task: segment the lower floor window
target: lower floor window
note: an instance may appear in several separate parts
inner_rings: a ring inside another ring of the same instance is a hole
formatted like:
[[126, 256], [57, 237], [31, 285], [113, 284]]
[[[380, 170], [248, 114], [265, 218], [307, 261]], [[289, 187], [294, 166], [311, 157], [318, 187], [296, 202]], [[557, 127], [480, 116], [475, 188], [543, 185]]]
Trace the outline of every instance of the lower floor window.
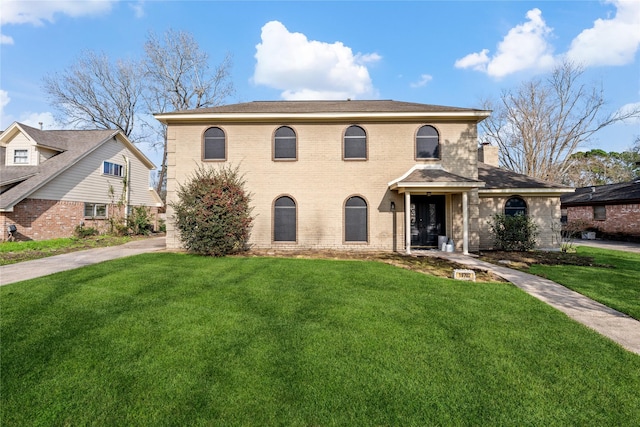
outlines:
[[85, 203], [84, 208], [84, 217], [89, 218], [107, 218], [107, 205], [105, 204]]
[[291, 197], [283, 196], [276, 200], [274, 207], [274, 241], [291, 242], [296, 242], [296, 206], [295, 202]]
[[595, 220], [599, 220], [603, 221], [606, 220], [606, 206], [594, 206], [593, 209], [593, 219]]
[[355, 196], [348, 199], [345, 205], [345, 241], [350, 242], [367, 242], [367, 206], [366, 202], [362, 197]]

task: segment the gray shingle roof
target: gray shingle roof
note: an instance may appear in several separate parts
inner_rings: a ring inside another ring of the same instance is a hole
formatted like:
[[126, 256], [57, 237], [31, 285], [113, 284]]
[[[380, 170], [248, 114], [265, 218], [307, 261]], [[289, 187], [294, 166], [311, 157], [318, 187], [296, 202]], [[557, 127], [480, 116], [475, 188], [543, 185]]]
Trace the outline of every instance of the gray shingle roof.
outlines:
[[574, 193], [561, 196], [561, 202], [563, 206], [593, 205], [610, 204], [633, 204], [640, 203], [640, 180], [633, 180], [635, 181], [598, 186], [577, 188]]
[[401, 180], [398, 184], [417, 183], [450, 183], [452, 182], [474, 184], [480, 184], [481, 181], [450, 173], [442, 169], [417, 169], [412, 172], [405, 178]]
[[485, 189], [559, 189], [557, 190], [566, 189], [570, 191], [569, 187], [564, 186], [537, 179], [508, 170], [488, 165], [478, 161], [478, 179], [486, 183]]
[[484, 110], [406, 102], [402, 102], [390, 100], [336, 100], [332, 101], [258, 101], [226, 105], [216, 107], [177, 111], [169, 114], [220, 113], [243, 113], [247, 114], [254, 113], [280, 113], [285, 114], [308, 113], [444, 113], [467, 112], [483, 112]]
[[44, 131], [21, 124], [19, 124], [20, 128], [32, 138], [37, 144], [61, 150], [62, 152], [36, 166], [10, 166], [0, 165], [0, 185], [5, 185], [20, 182], [0, 195], [0, 209], [8, 209], [15, 205], [91, 152], [103, 143], [116, 135], [119, 131], [109, 130], [50, 130]]

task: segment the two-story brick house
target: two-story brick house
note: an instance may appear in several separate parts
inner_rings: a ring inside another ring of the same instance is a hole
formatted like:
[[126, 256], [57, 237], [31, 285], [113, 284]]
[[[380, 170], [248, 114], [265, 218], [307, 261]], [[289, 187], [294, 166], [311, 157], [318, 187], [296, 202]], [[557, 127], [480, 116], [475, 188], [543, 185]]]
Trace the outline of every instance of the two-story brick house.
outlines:
[[[287, 101], [253, 102], [155, 115], [158, 120], [168, 125], [168, 168], [167, 201], [175, 200], [177, 186], [186, 181], [200, 164], [239, 166], [252, 197], [254, 221], [250, 243], [255, 248], [409, 251], [439, 246], [439, 235], [454, 239], [457, 250], [468, 252], [491, 246], [487, 221], [494, 212], [528, 213], [543, 227], [540, 246], [552, 244], [551, 223], [560, 220], [559, 197], [566, 189], [498, 169], [496, 152], [488, 153], [492, 147], [480, 147], [481, 159], [494, 165], [478, 162], [477, 124], [489, 115], [490, 111], [381, 100], [377, 101]], [[179, 238], [174, 229], [168, 207], [167, 247], [180, 248]]]

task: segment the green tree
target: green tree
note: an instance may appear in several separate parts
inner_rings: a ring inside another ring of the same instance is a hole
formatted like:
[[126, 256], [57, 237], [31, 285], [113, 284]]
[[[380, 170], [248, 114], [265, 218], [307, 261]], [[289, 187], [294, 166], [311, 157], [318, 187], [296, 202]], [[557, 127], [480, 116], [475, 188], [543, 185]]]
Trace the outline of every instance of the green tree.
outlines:
[[565, 174], [562, 179], [563, 184], [576, 187], [580, 187], [609, 184], [628, 181], [635, 177], [635, 161], [640, 160], [639, 156], [631, 151], [626, 151], [622, 153], [614, 152], [609, 152], [599, 149], [593, 149], [586, 152], [577, 152], [570, 156], [568, 160], [569, 165]]
[[188, 250], [202, 255], [217, 256], [223, 256], [246, 249], [252, 222], [250, 203], [250, 196], [244, 189], [244, 180], [237, 167], [206, 168], [201, 165], [184, 185], [179, 185], [177, 192], [177, 201], [170, 203], [174, 210], [174, 219], [183, 246]]

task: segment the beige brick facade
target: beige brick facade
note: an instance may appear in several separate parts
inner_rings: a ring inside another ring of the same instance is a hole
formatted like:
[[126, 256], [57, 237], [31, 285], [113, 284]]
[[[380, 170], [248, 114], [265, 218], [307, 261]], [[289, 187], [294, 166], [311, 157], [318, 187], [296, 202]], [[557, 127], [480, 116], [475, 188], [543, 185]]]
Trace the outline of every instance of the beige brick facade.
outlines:
[[[444, 206], [444, 228], [439, 232], [455, 240], [457, 250], [462, 250], [465, 237], [470, 251], [477, 251], [488, 239], [482, 220], [491, 211], [503, 211], [502, 200], [488, 203], [478, 192], [485, 185], [478, 180], [478, 156], [477, 123], [489, 114], [485, 111], [453, 109], [435, 113], [419, 104], [416, 111], [385, 115], [368, 110], [331, 114], [315, 109], [320, 104], [273, 103], [255, 106], [250, 103], [155, 116], [168, 126], [167, 247], [178, 249], [181, 245], [172, 220], [171, 201], [175, 200], [177, 186], [187, 181], [198, 166], [205, 164], [215, 167], [222, 165], [238, 166], [244, 175], [247, 189], [252, 195], [254, 223], [249, 244], [257, 248], [405, 251], [408, 238], [404, 231], [409, 223], [405, 194], [410, 193], [411, 204], [419, 196], [438, 196]], [[367, 202], [367, 242], [345, 242], [345, 203], [351, 196], [359, 196]], [[274, 203], [280, 196], [289, 196], [296, 204], [296, 242], [274, 242]], [[365, 129], [367, 140], [367, 160], [344, 160], [343, 155], [344, 132], [351, 124]], [[225, 161], [203, 161], [203, 135], [209, 127], [217, 127], [223, 130], [226, 137], [226, 157]], [[294, 129], [297, 140], [297, 159], [284, 161], [274, 160], [274, 134], [281, 125]], [[416, 159], [416, 134], [423, 125], [433, 126], [439, 134], [439, 158], [427, 160]], [[323, 113], [322, 117], [256, 110], [256, 108], [278, 108], [284, 105], [284, 109], [299, 106]], [[534, 211], [550, 217], [557, 207], [557, 221], [560, 217], [558, 195], [554, 202], [533, 203]], [[424, 169], [427, 177], [422, 183], [397, 182], [414, 168]], [[444, 174], [449, 180], [429, 181], [429, 169]], [[346, 101], [339, 107], [355, 105], [358, 101]], [[385, 108], [389, 104], [410, 104], [379, 101]], [[466, 203], [466, 222], [463, 207]], [[541, 219], [545, 224], [552, 219]]]

